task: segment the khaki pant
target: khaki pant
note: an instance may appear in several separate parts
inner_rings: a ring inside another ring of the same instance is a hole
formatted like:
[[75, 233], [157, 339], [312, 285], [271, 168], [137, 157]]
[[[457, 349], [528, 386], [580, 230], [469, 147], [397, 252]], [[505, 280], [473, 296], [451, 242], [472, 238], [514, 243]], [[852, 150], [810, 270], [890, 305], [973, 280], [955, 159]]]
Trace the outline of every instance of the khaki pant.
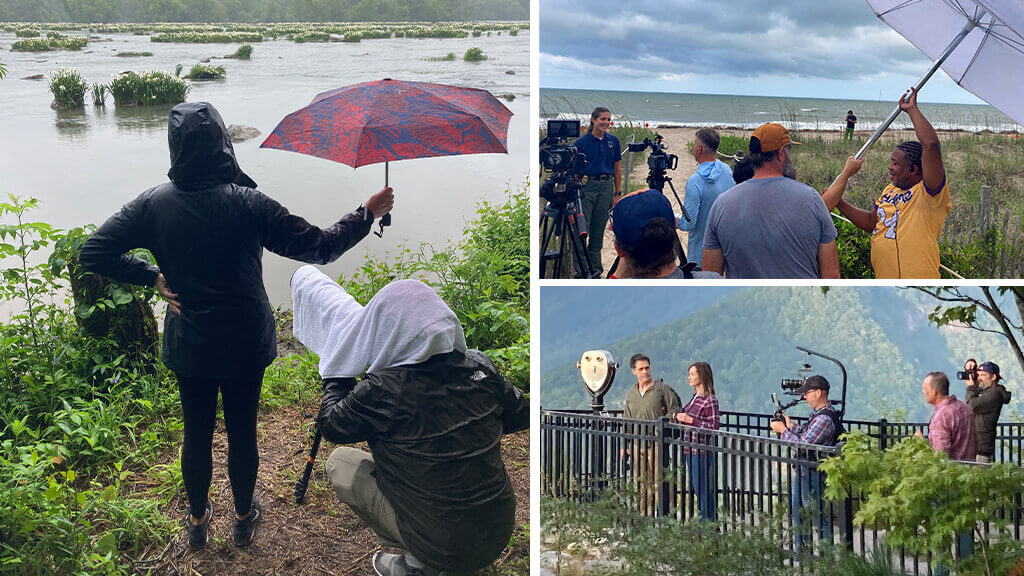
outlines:
[[377, 534], [379, 545], [407, 550], [398, 529], [394, 509], [379, 489], [372, 474], [375, 464], [371, 453], [345, 446], [333, 450], [326, 463], [327, 474], [339, 499], [353, 510]]

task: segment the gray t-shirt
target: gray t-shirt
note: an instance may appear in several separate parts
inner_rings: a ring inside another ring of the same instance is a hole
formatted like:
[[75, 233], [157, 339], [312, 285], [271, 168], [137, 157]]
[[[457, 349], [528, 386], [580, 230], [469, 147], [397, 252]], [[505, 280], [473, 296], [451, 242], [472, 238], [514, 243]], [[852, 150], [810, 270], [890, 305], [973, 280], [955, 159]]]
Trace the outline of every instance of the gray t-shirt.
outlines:
[[724, 275], [728, 278], [818, 278], [817, 257], [819, 245], [835, 241], [837, 234], [834, 223], [820, 195], [814, 189], [800, 182], [782, 176], [770, 178], [748, 180], [724, 192], [714, 203], [709, 214], [703, 248], [722, 251], [724, 258]]

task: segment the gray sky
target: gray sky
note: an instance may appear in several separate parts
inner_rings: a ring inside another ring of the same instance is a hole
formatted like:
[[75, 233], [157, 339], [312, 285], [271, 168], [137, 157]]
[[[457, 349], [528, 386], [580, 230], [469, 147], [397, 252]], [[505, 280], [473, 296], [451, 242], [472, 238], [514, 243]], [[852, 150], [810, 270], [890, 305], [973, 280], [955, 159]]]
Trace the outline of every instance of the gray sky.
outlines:
[[[802, 97], [895, 100], [929, 68], [930, 60], [875, 16], [865, 0], [731, 0], [724, 2], [699, 2], [692, 0], [543, 0], [539, 2], [541, 87]], [[983, 103], [939, 71], [921, 92], [921, 102]]]

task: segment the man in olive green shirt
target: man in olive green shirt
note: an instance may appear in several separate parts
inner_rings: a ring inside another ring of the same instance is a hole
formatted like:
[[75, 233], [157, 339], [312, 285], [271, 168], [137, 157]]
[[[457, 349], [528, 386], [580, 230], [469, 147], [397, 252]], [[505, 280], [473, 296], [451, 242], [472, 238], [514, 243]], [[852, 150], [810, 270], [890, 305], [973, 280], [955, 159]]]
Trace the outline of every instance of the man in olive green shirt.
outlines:
[[654, 381], [651, 375], [649, 358], [642, 354], [635, 354], [630, 361], [631, 372], [637, 377], [637, 384], [629, 389], [625, 398], [624, 418], [639, 420], [655, 420], [663, 416], [673, 416], [680, 408], [679, 398], [675, 391], [661, 380]]
[[[631, 420], [656, 420], [664, 416], [672, 417], [681, 409], [678, 396], [673, 389], [661, 380], [655, 381], [651, 376], [650, 359], [642, 354], [636, 354], [630, 360], [630, 368], [638, 382], [627, 391], [623, 418]], [[638, 487], [640, 513], [646, 515], [654, 515], [657, 504], [657, 492], [655, 486], [658, 475], [657, 452], [652, 444], [643, 440], [635, 440], [629, 452], [633, 461], [632, 476]], [[634, 425], [637, 429], [631, 432], [644, 434], [643, 425]], [[623, 456], [627, 455], [624, 449]]]

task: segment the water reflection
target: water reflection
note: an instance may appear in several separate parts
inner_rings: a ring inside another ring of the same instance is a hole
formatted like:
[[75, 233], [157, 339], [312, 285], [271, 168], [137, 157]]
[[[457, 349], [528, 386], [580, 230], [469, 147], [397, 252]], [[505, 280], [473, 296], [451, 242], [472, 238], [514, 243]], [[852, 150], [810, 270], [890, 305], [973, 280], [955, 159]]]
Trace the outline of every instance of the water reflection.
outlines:
[[91, 124], [83, 107], [71, 110], [56, 110], [56, 116], [55, 125], [58, 135], [63, 139], [72, 143], [81, 143], [85, 141], [88, 134], [91, 129]]
[[159, 131], [166, 131], [168, 118], [172, 106], [121, 107], [114, 107], [114, 115], [118, 132], [133, 134], [148, 134]]

